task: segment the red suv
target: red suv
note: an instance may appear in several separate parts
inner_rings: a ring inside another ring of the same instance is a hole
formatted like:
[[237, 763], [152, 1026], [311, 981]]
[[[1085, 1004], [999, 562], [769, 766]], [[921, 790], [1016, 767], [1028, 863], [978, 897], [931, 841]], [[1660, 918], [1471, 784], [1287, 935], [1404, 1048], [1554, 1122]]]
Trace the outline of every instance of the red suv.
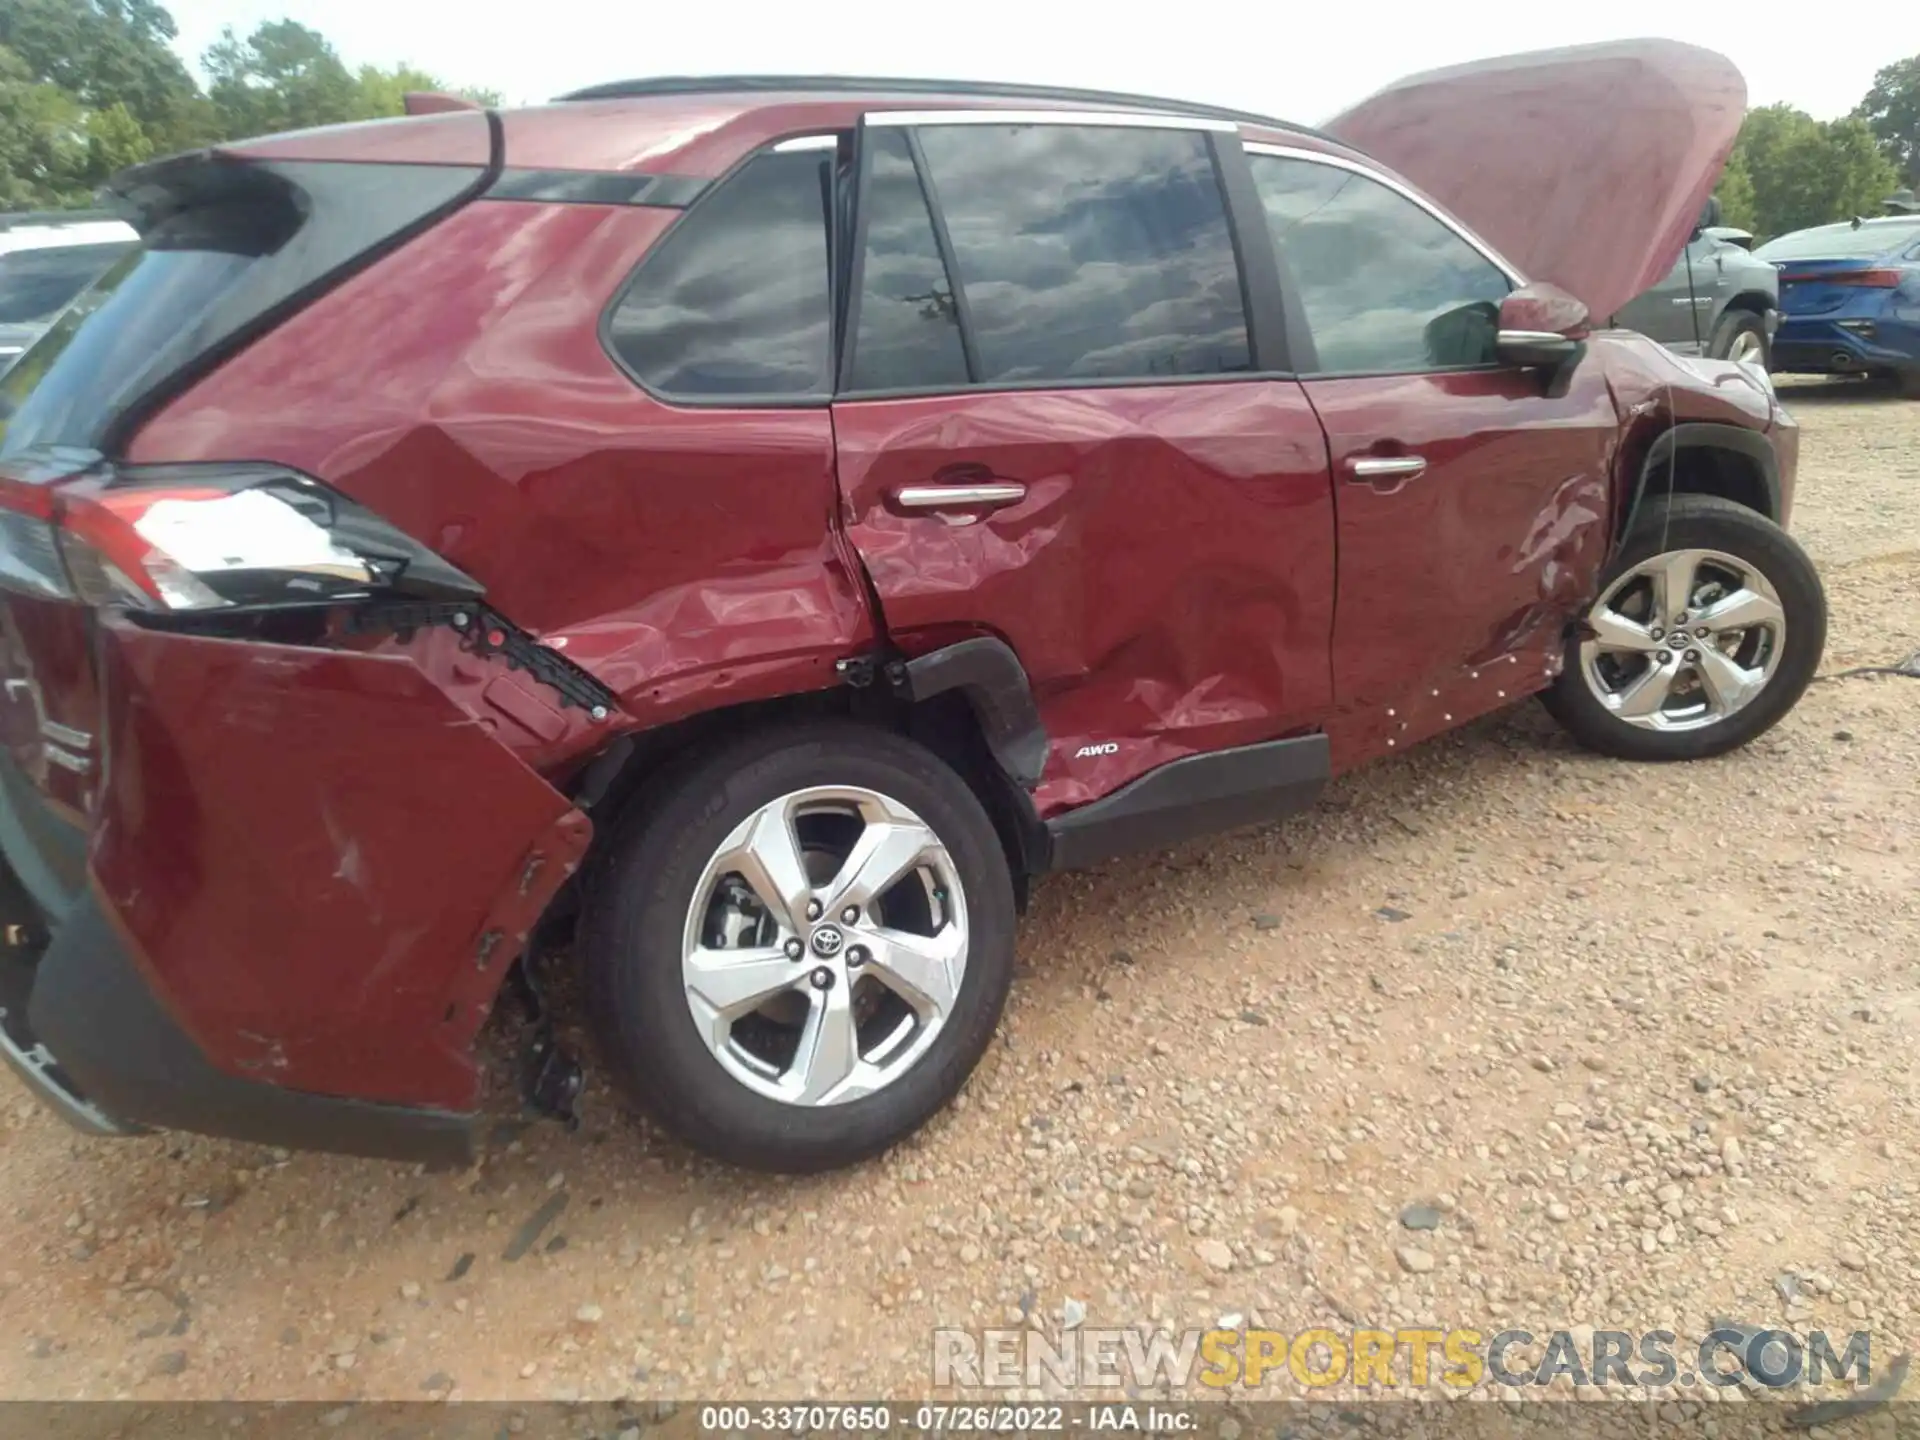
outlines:
[[[742, 1164], [800, 1171], [854, 1161], [910, 1134], [965, 1082], [1000, 1018], [1029, 878], [1308, 807], [1332, 775], [1538, 693], [1581, 742], [1632, 760], [1706, 757], [1748, 742], [1795, 704], [1824, 646], [1823, 590], [1786, 523], [1797, 437], [1762, 372], [1588, 327], [1665, 274], [1712, 185], [1744, 108], [1739, 75], [1708, 52], [1654, 42], [1510, 59], [1396, 85], [1319, 133], [1239, 112], [1105, 94], [896, 81], [744, 79], [616, 84], [527, 111], [456, 110], [279, 136], [142, 165], [114, 187], [144, 239], [0, 382], [0, 824], [8, 945], [0, 1025], [13, 1067], [69, 1119], [100, 1134], [169, 1126], [283, 1144], [456, 1162], [471, 1153], [483, 1083], [473, 1041], [519, 963], [571, 935], [606, 1064], [629, 1093], [695, 1146]], [[579, 1075], [535, 1024], [527, 1093], [563, 1110]]]

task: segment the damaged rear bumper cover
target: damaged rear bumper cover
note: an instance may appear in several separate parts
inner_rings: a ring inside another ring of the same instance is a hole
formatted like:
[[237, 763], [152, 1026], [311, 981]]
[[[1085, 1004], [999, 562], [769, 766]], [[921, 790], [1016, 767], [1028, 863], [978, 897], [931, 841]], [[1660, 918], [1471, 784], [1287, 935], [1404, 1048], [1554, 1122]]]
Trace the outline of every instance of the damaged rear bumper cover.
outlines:
[[0, 839], [7, 853], [0, 875], [9, 945], [0, 969], [0, 1054], [32, 1093], [75, 1129], [96, 1136], [133, 1136], [153, 1128], [180, 1129], [251, 1142], [451, 1166], [469, 1164], [477, 1150], [478, 1116], [311, 1094], [228, 1074], [215, 1067], [155, 996], [90, 886], [80, 889], [52, 922], [20, 883], [15, 853], [27, 831], [18, 821], [18, 787], [0, 785]]
[[4, 927], [0, 1052], [29, 1088], [72, 1124], [95, 1135], [174, 1128], [269, 1145], [459, 1166], [475, 1156], [484, 1084], [474, 1044], [505, 978], [553, 898], [577, 869], [593, 832], [588, 818], [407, 655], [206, 638], [110, 622], [101, 628], [99, 752], [114, 776], [81, 814], [48, 798], [13, 750], [0, 750], [0, 922]]

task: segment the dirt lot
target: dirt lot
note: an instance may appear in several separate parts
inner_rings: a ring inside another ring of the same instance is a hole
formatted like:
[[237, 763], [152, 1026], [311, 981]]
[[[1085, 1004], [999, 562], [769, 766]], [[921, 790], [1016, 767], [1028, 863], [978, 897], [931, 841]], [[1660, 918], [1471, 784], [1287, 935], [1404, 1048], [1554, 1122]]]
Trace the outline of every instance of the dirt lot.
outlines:
[[[1022, 937], [1023, 967], [1003, 1034], [957, 1108], [884, 1163], [805, 1183], [743, 1177], [693, 1160], [590, 1090], [580, 1132], [536, 1125], [463, 1177], [190, 1138], [83, 1141], [0, 1079], [0, 1394], [9, 1397], [911, 1397], [927, 1391], [932, 1327], [1041, 1323], [1213, 1325], [1224, 1315], [1293, 1331], [1314, 1323], [1666, 1327], [1697, 1337], [1713, 1315], [1839, 1331], [1871, 1326], [1880, 1362], [1920, 1333], [1920, 1086], [1920, 682], [1858, 676], [1820, 681], [1790, 720], [1740, 755], [1687, 768], [1631, 768], [1576, 752], [1530, 704], [1339, 784], [1319, 812], [1271, 829], [1042, 885]], [[1920, 405], [1853, 386], [1807, 386], [1787, 397], [1806, 429], [1796, 528], [1823, 566], [1834, 612], [1825, 673], [1920, 651]], [[566, 1202], [520, 1260], [502, 1256], [530, 1215]], [[1409, 1203], [1432, 1202], [1437, 1229], [1404, 1227]]]

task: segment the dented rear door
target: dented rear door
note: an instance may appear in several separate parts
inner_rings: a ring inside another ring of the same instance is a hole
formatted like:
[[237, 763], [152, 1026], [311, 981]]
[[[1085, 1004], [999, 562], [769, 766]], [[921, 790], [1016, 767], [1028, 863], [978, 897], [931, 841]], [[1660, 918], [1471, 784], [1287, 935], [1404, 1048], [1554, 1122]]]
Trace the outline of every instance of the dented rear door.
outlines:
[[871, 117], [860, 144], [863, 178], [849, 354], [834, 415], [839, 477], [851, 537], [874, 583], [891, 635], [910, 653], [982, 631], [1007, 640], [1029, 674], [1052, 747], [1036, 800], [1044, 814], [1084, 802], [1182, 755], [1265, 739], [1319, 723], [1330, 697], [1327, 645], [1332, 618], [1332, 513], [1324, 437], [1297, 382], [1256, 378], [1239, 276], [1208, 130], [945, 114]]

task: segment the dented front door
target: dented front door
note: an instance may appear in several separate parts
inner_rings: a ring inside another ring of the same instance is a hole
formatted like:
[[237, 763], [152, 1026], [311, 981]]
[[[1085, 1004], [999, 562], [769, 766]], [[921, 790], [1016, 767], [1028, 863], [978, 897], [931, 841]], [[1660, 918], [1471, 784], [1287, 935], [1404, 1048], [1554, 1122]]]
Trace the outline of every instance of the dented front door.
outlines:
[[1336, 479], [1340, 570], [1333, 651], [1340, 720], [1332, 735], [1336, 767], [1397, 750], [1541, 688], [1543, 678], [1558, 661], [1565, 623], [1591, 594], [1608, 542], [1607, 482], [1618, 419], [1602, 367], [1591, 357], [1574, 369], [1563, 394], [1548, 394], [1540, 373], [1516, 369], [1308, 380], [1306, 388], [1328, 434]]
[[1333, 651], [1337, 717], [1329, 732], [1337, 769], [1407, 745], [1534, 690], [1557, 657], [1565, 620], [1590, 594], [1604, 558], [1617, 414], [1601, 363], [1591, 356], [1559, 377], [1500, 363], [1495, 341], [1500, 303], [1521, 278], [1510, 263], [1397, 181], [1352, 158], [1277, 145], [1250, 146], [1250, 166], [1271, 239], [1314, 344], [1302, 384], [1327, 436], [1334, 479], [1339, 569]]
[[1321, 722], [1331, 695], [1327, 649], [1332, 617], [1333, 517], [1324, 438], [1297, 381], [1253, 378], [1249, 330], [1208, 128], [1200, 122], [1150, 126], [940, 112], [940, 116], [870, 117], [864, 134], [852, 352], [833, 417], [847, 531], [871, 576], [890, 635], [910, 654], [983, 631], [1006, 640], [1027, 670], [1051, 747], [1036, 801], [1043, 815], [1085, 802], [1182, 755], [1273, 738]]

